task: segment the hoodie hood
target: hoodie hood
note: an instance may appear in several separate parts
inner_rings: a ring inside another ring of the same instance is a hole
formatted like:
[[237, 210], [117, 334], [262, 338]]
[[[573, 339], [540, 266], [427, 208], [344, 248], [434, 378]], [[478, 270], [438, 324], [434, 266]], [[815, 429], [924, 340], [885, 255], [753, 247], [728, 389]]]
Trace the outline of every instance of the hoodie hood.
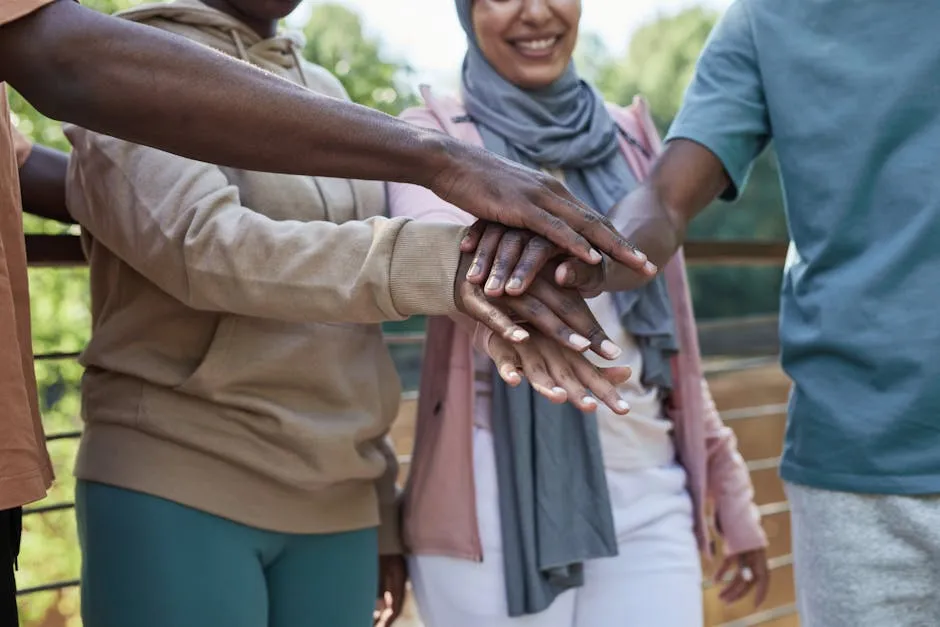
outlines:
[[305, 43], [302, 34], [293, 32], [284, 33], [269, 39], [263, 39], [255, 32], [237, 19], [195, 0], [177, 0], [169, 3], [145, 4], [116, 14], [117, 17], [169, 31], [213, 48], [291, 80], [307, 86], [307, 78], [300, 55]]

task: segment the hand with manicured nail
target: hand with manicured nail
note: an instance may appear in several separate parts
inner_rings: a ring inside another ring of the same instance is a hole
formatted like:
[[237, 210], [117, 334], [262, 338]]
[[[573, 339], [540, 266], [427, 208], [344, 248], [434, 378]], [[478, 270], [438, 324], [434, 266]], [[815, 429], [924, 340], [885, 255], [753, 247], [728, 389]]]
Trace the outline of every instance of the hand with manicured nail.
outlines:
[[463, 313], [480, 322], [508, 341], [518, 343], [527, 340], [528, 331], [514, 321], [520, 320], [561, 345], [576, 352], [582, 352], [590, 348], [600, 356], [610, 359], [616, 358], [622, 352], [608, 337], [594, 316], [581, 294], [577, 290], [561, 288], [553, 281], [551, 268], [534, 278], [526, 291], [518, 295], [505, 294], [497, 297], [489, 297], [480, 286], [470, 282], [466, 277], [465, 269], [472, 264], [473, 256], [464, 254], [456, 280], [455, 294], [458, 307]]
[[557, 403], [570, 402], [584, 412], [596, 411], [599, 400], [616, 413], [622, 415], [629, 412], [629, 406], [617, 393], [616, 387], [629, 379], [631, 372], [629, 367], [597, 368], [584, 355], [562, 348], [555, 340], [531, 328], [529, 341], [519, 344], [513, 344], [495, 334], [490, 337], [488, 351], [502, 379], [515, 388], [526, 377], [535, 390], [553, 402]]
[[[474, 254], [474, 258], [467, 276], [472, 283], [485, 286], [485, 293], [490, 297], [504, 294], [518, 295], [526, 292], [536, 278], [546, 267], [567, 263], [579, 279], [564, 286], [581, 289], [588, 296], [598, 295], [606, 278], [610, 259], [598, 263], [586, 263], [570, 256], [547, 240], [526, 230], [509, 228], [499, 224], [479, 221], [471, 227], [461, 245], [461, 251]], [[657, 269], [643, 253], [634, 248], [629, 263], [617, 268], [623, 273], [629, 275], [638, 286], [656, 275]], [[586, 285], [593, 285], [593, 289], [586, 289]]]

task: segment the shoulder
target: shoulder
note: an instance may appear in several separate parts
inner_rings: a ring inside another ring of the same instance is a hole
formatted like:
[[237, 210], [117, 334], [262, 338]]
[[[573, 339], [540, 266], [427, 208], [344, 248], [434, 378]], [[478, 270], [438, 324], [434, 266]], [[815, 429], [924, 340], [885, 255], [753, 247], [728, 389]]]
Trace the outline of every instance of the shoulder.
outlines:
[[466, 115], [466, 109], [458, 98], [450, 94], [435, 91], [428, 85], [421, 85], [419, 89], [424, 105], [407, 109], [401, 114], [401, 118], [414, 124], [437, 130], [447, 131], [450, 126]]
[[643, 149], [647, 158], [658, 153], [661, 149], [661, 137], [652, 117], [648, 101], [641, 95], [635, 95], [631, 104], [627, 106], [611, 103], [605, 103], [612, 118], [629, 144]]

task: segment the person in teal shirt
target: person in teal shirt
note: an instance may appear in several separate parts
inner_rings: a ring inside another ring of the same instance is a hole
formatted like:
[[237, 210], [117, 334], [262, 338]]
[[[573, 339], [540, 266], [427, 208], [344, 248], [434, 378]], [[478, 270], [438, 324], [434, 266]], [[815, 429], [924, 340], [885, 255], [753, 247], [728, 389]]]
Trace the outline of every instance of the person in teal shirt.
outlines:
[[[793, 248], [783, 281], [780, 328], [783, 366], [793, 381], [782, 466], [792, 510], [798, 603], [804, 627], [917, 627], [940, 624], [940, 388], [940, 108], [940, 3], [920, 0], [736, 0], [713, 30], [657, 165], [649, 179], [607, 214], [661, 268], [681, 244], [688, 222], [719, 195], [732, 201], [745, 185], [753, 161], [772, 141], [778, 157]], [[606, 289], [627, 289], [637, 280], [614, 269], [606, 274], [569, 260], [555, 272], [559, 282], [585, 289], [603, 280]], [[524, 256], [515, 271], [499, 270], [522, 281], [543, 261]]]
[[940, 175], [937, 170], [940, 145], [940, 3], [911, 0], [790, 0], [737, 0], [713, 31], [667, 141], [694, 141], [719, 160], [730, 182], [724, 196], [732, 200], [746, 183], [752, 162], [772, 140], [779, 160], [793, 250], [783, 281], [780, 328], [783, 366], [793, 381], [781, 471], [792, 506], [797, 593], [804, 627], [895, 627], [940, 625], [940, 496], [940, 324]]

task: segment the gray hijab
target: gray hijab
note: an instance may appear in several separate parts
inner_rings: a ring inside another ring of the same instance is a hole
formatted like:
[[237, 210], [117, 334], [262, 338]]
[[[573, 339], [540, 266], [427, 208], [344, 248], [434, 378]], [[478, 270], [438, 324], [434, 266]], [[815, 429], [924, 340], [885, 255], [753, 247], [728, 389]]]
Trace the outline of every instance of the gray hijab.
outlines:
[[[617, 547], [595, 415], [585, 415], [570, 404], [554, 405], [536, 393], [527, 382], [511, 389], [494, 373], [492, 421], [496, 459], [508, 609], [511, 617], [543, 611], [565, 590], [583, 584], [583, 561], [616, 555]], [[577, 75], [573, 62], [553, 84], [536, 90], [524, 90], [507, 81], [490, 65], [477, 44], [471, 17], [473, 0], [455, 0], [458, 14], [469, 44], [462, 71], [462, 94], [469, 118], [477, 126], [487, 149], [529, 167], [561, 169], [570, 192], [602, 214], [638, 185], [619, 149], [618, 130], [600, 95]], [[644, 359], [643, 383], [668, 392], [672, 384], [669, 359], [677, 349], [670, 303], [662, 276], [640, 289], [612, 294], [623, 328], [635, 337]]]
[[[562, 169], [566, 185], [575, 196], [603, 215], [638, 184], [620, 151], [617, 139], [619, 130], [607, 110], [602, 97], [577, 74], [574, 64], [570, 64], [562, 76], [549, 86], [535, 90], [525, 90], [504, 79], [487, 61], [479, 47], [473, 30], [471, 13], [473, 0], [455, 0], [459, 18], [467, 37], [468, 47], [462, 70], [462, 95], [468, 115], [477, 126], [487, 149], [529, 167]], [[624, 329], [636, 337], [644, 358], [643, 383], [668, 389], [672, 386], [669, 359], [677, 350], [671, 308], [663, 277], [659, 276], [643, 288], [613, 294]]]

